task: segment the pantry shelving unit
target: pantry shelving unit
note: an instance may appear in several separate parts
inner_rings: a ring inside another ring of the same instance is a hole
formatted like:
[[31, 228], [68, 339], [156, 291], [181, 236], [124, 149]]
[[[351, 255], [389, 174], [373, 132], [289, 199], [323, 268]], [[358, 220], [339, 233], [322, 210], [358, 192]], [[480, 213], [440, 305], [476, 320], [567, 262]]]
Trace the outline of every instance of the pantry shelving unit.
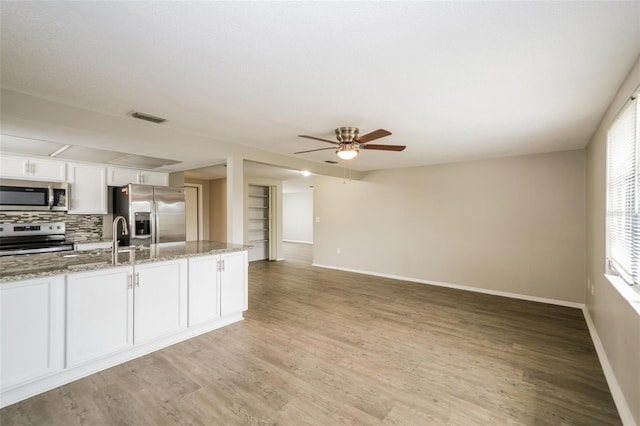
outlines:
[[249, 185], [248, 196], [248, 234], [249, 244], [254, 247], [249, 250], [249, 261], [269, 259], [270, 233], [271, 226], [270, 197], [270, 186]]

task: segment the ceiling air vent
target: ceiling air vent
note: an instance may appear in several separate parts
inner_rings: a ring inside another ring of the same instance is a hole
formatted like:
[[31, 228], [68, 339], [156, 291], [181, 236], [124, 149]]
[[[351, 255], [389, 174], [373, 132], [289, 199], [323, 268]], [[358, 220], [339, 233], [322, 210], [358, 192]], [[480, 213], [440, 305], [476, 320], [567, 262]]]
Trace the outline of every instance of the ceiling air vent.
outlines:
[[330, 160], [326, 160], [323, 162], [330, 164], [338, 164], [338, 162], [336, 161]]
[[163, 118], [139, 112], [132, 112], [131, 115], [132, 117], [143, 120], [151, 122], [158, 124], [165, 122], [167, 120]]

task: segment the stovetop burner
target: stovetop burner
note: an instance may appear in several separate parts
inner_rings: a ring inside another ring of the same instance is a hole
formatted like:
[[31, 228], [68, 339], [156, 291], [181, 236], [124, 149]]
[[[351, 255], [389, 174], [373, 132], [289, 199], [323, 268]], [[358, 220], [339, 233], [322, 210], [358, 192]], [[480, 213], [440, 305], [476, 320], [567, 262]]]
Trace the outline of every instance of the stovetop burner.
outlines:
[[68, 251], [73, 249], [73, 244], [65, 240], [65, 224], [61, 222], [54, 222], [52, 223], [22, 223], [16, 224], [10, 223], [0, 224], [0, 256], [9, 255], [39, 253], [61, 251]]

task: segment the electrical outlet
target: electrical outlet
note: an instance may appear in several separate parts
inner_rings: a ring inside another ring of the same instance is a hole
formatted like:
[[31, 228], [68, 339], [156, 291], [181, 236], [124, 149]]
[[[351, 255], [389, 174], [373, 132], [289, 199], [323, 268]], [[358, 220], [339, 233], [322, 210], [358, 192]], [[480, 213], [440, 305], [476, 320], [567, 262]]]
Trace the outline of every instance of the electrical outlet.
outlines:
[[593, 297], [595, 293], [595, 288], [593, 285], [591, 288], [591, 293]]
[[341, 254], [341, 249], [339, 248], [337, 248], [337, 254]]
[[591, 285], [589, 277], [587, 280], [587, 288], [591, 288]]
[[315, 221], [316, 223], [320, 223], [320, 217], [315, 217]]

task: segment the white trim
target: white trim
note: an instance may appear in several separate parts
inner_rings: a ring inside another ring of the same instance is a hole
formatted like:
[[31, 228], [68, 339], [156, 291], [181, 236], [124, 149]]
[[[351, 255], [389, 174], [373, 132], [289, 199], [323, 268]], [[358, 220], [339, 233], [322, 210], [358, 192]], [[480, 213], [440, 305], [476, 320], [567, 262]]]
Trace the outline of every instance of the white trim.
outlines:
[[450, 288], [461, 290], [512, 298], [556, 305], [581, 309], [585, 307], [584, 303], [573, 302], [527, 295], [468, 286], [420, 279], [409, 277], [394, 275], [390, 274], [376, 273], [368, 271], [337, 267], [313, 263], [312, 266], [364, 274], [368, 275], [419, 283], [424, 284]]
[[307, 241], [291, 240], [287, 240], [283, 239], [283, 242], [293, 243], [304, 244], [308, 244], [312, 245], [314, 243], [311, 241]]
[[611, 274], [605, 273], [604, 276], [618, 292], [630, 305], [635, 311], [640, 316], [640, 291], [637, 285], [631, 286], [619, 276]]
[[623, 424], [629, 426], [636, 425], [635, 421], [629, 406], [626, 401], [623, 393], [619, 385], [605, 351], [594, 324], [588, 310], [585, 305], [582, 310], [586, 322], [599, 360], [615, 404]]

